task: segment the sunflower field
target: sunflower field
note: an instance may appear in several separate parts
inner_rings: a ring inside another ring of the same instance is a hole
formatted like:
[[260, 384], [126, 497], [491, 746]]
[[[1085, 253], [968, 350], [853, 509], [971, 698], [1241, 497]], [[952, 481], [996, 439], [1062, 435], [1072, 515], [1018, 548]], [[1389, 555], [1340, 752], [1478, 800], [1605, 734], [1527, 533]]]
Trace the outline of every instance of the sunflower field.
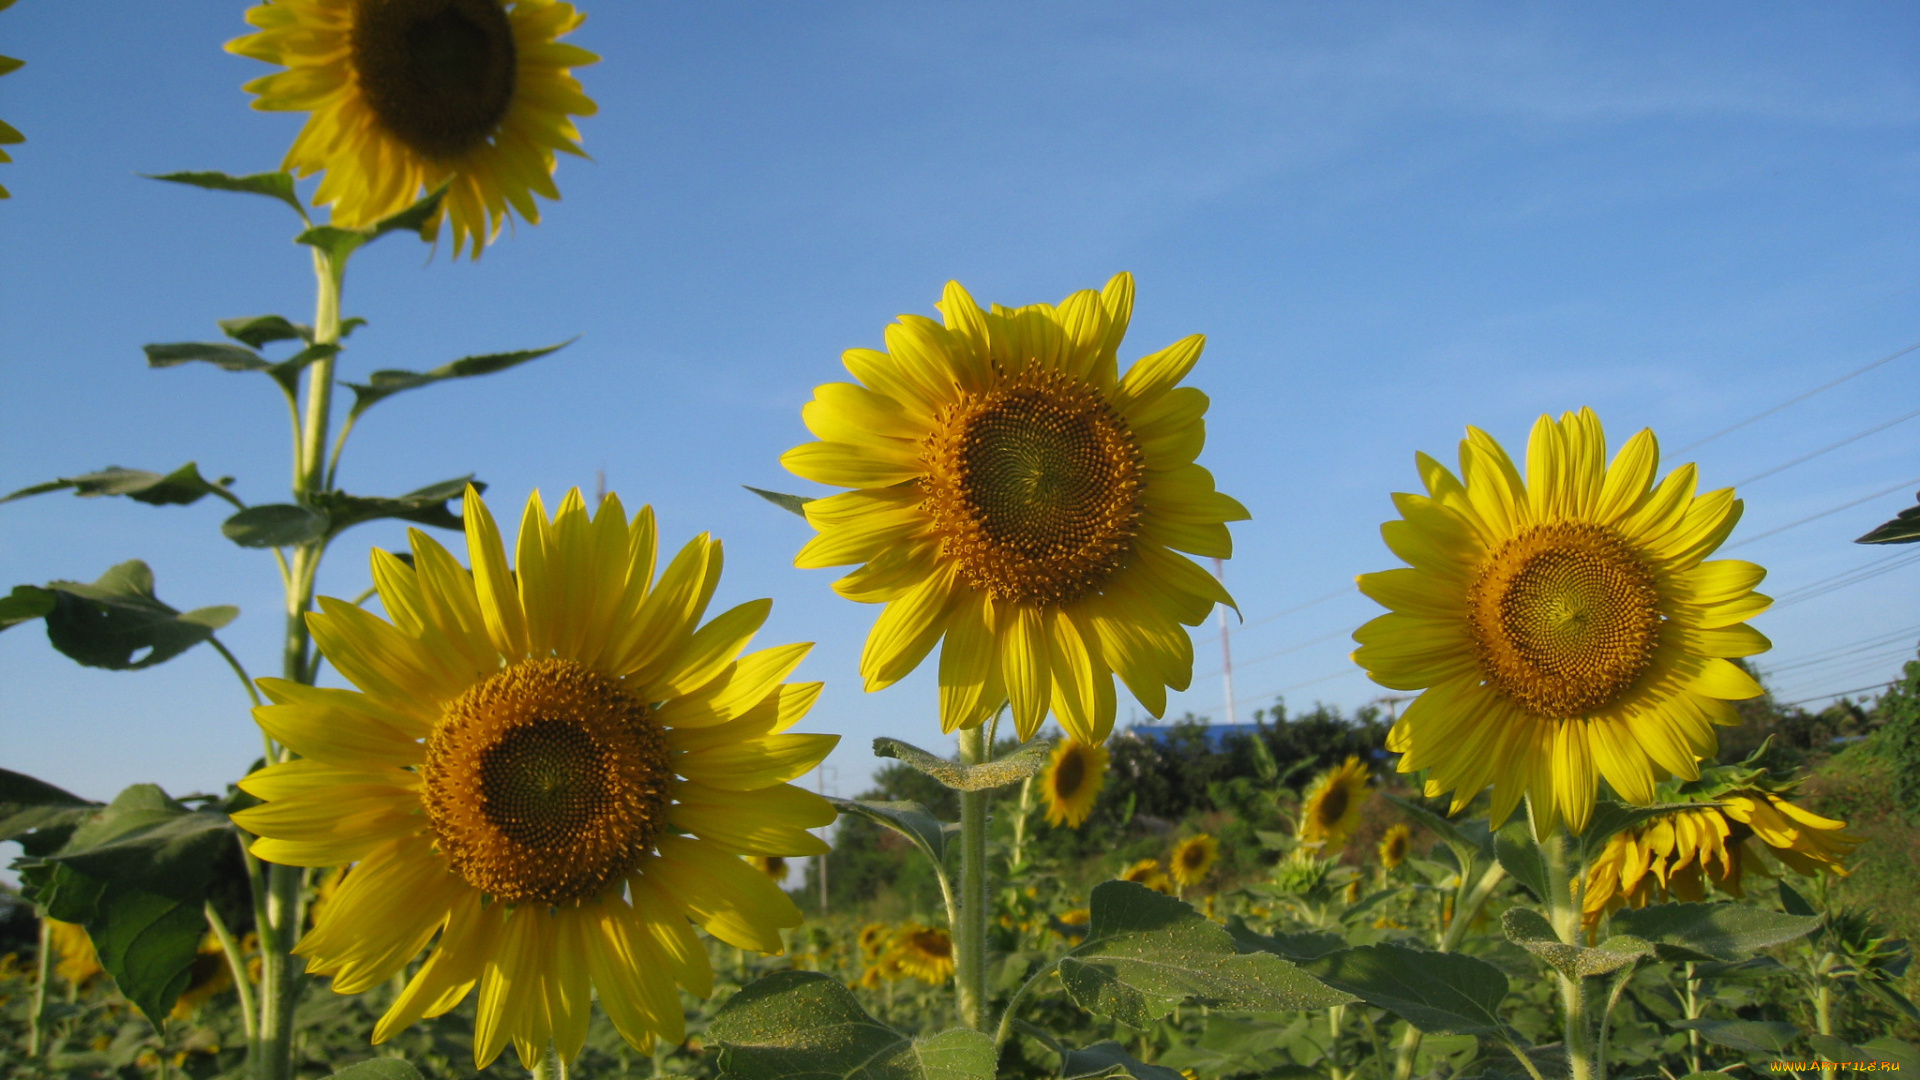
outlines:
[[[222, 339], [146, 343], [148, 367], [242, 376], [287, 406], [287, 491], [249, 503], [228, 477], [114, 467], [31, 482], [0, 505], [64, 493], [156, 506], [223, 505], [220, 538], [271, 562], [284, 608], [277, 654], [245, 657], [221, 637], [237, 607], [171, 607], [147, 561], [128, 559], [89, 581], [35, 579], [0, 596], [0, 630], [39, 629], [57, 653], [90, 669], [142, 671], [188, 653], [226, 665], [247, 702], [250, 766], [219, 791], [182, 795], [142, 782], [103, 802], [0, 768], [0, 839], [21, 849], [0, 902], [0, 1065], [10, 1077], [404, 1080], [457, 1076], [1147, 1080], [1686, 1080], [1920, 1070], [1920, 988], [1909, 942], [1920, 927], [1920, 659], [1867, 697], [1808, 712], [1763, 685], [1765, 567], [1725, 555], [1747, 503], [1647, 429], [1608, 431], [1588, 406], [1540, 414], [1521, 447], [1468, 423], [1450, 462], [1410, 444], [1411, 470], [1380, 478], [1382, 565], [1355, 581], [1371, 612], [1352, 634], [1351, 668], [1393, 694], [1352, 712], [1275, 702], [1246, 724], [1164, 719], [1195, 681], [1195, 638], [1239, 610], [1222, 568], [1253, 515], [1203, 464], [1212, 403], [1203, 333], [1138, 342], [1134, 275], [1111, 272], [1051, 303], [1004, 304], [949, 280], [924, 310], [881, 322], [789, 409], [810, 436], [776, 458], [792, 482], [739, 497], [795, 531], [792, 567], [838, 574], [820, 603], [863, 605], [862, 690], [922, 699], [874, 746], [874, 787], [853, 799], [826, 794], [823, 764], [842, 740], [820, 683], [797, 675], [815, 645], [779, 640], [770, 598], [722, 604], [723, 538], [676, 532], [632, 494], [493, 490], [470, 474], [390, 496], [347, 491], [357, 424], [394, 397], [533, 364], [571, 344], [470, 355], [418, 370], [351, 366], [374, 330], [352, 312], [349, 270], [418, 241], [474, 263], [554, 209], [559, 155], [585, 157], [579, 122], [599, 111], [575, 73], [601, 58], [569, 41], [586, 15], [566, 0], [263, 0], [225, 50], [266, 68], [244, 85], [253, 109], [302, 117], [278, 169], [153, 175], [178, 195], [270, 204], [313, 288], [310, 322], [275, 314], [209, 320]], [[405, 544], [371, 548], [357, 595], [328, 595], [319, 568], [357, 525], [404, 527]], [[1920, 510], [1908, 510], [1858, 542], [1920, 541]]]

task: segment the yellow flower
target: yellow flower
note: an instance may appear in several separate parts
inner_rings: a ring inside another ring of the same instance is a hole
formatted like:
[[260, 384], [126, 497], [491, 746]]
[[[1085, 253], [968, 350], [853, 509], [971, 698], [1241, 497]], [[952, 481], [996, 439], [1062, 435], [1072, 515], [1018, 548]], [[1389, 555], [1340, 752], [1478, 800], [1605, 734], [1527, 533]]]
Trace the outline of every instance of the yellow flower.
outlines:
[[1119, 879], [1140, 884], [1152, 889], [1165, 893], [1170, 891], [1170, 878], [1161, 868], [1157, 858], [1145, 858], [1137, 861], [1122, 872]]
[[1120, 273], [1099, 293], [1081, 290], [1059, 304], [985, 311], [954, 281], [940, 304], [945, 324], [909, 314], [885, 331], [888, 350], [850, 349], [843, 360], [858, 382], [820, 385], [802, 417], [819, 440], [787, 451], [782, 464], [805, 479], [855, 490], [807, 503], [806, 515], [819, 534], [795, 556], [802, 569], [864, 564], [834, 585], [849, 600], [887, 604], [868, 638], [861, 665], [869, 692], [885, 688], [911, 672], [944, 637], [938, 676], [944, 730], [977, 727], [1009, 700], [1021, 740], [1032, 738], [1050, 711], [1076, 740], [1096, 745], [1111, 733], [1116, 707], [1115, 672], [1154, 717], [1164, 713], [1166, 687], [1188, 687], [1193, 655], [1186, 629], [1231, 599], [1214, 577], [1176, 552], [1223, 558], [1232, 554], [1226, 523], [1248, 516], [1195, 461], [1203, 445], [1206, 395], [1178, 384], [1199, 358], [1204, 339], [1196, 334], [1139, 361], [1121, 378], [1115, 355], [1132, 313], [1133, 280]]
[[1429, 797], [1451, 792], [1456, 814], [1491, 784], [1493, 825], [1501, 825], [1526, 795], [1543, 836], [1562, 820], [1578, 833], [1586, 826], [1600, 778], [1629, 803], [1650, 804], [1656, 784], [1670, 776], [1692, 779], [1718, 745], [1713, 725], [1739, 722], [1730, 700], [1757, 696], [1762, 688], [1730, 660], [1767, 650], [1768, 639], [1742, 622], [1767, 608], [1769, 599], [1753, 592], [1765, 571], [1738, 560], [1702, 561], [1730, 534], [1742, 511], [1730, 488], [1695, 497], [1695, 467], [1685, 464], [1655, 484], [1660, 454], [1652, 431], [1637, 433], [1608, 466], [1604, 433], [1591, 409], [1537, 422], [1528, 447], [1526, 480], [1492, 437], [1471, 427], [1460, 449], [1462, 481], [1425, 454], [1416, 458], [1429, 495], [1395, 494], [1402, 518], [1381, 527], [1388, 546], [1411, 566], [1359, 577], [1361, 591], [1392, 610], [1357, 630], [1355, 659], [1377, 683], [1399, 690], [1425, 690], [1397, 721], [1387, 741], [1403, 772], [1426, 771]]
[[1213, 868], [1219, 853], [1219, 841], [1207, 833], [1199, 833], [1181, 840], [1175, 847], [1168, 860], [1168, 864], [1172, 878], [1182, 888], [1189, 888], [1202, 882]]
[[1090, 910], [1085, 908], [1076, 908], [1059, 915], [1059, 921], [1063, 924], [1070, 926], [1087, 926], [1090, 921]]
[[1050, 825], [1078, 828], [1089, 816], [1104, 782], [1111, 755], [1103, 745], [1085, 743], [1069, 738], [1061, 741], [1055, 749], [1042, 779], [1046, 805], [1046, 819]]
[[597, 55], [556, 40], [578, 28], [586, 17], [561, 0], [269, 0], [247, 11], [246, 20], [259, 31], [227, 43], [227, 51], [287, 68], [247, 83], [257, 110], [311, 112], [282, 166], [302, 177], [325, 171], [314, 203], [333, 206], [333, 225], [362, 227], [405, 208], [427, 191], [448, 185], [442, 213], [451, 221], [456, 257], [469, 242], [475, 258], [513, 211], [532, 224], [540, 220], [534, 197], [560, 198], [551, 178], [557, 150], [580, 155], [574, 117], [597, 111], [569, 70], [596, 62]]
[[1402, 864], [1408, 855], [1411, 836], [1410, 828], [1405, 823], [1396, 823], [1388, 828], [1379, 844], [1377, 851], [1382, 867], [1390, 871]]
[[190, 1021], [197, 1013], [200, 1007], [213, 997], [231, 988], [233, 984], [230, 967], [218, 938], [210, 931], [202, 939], [190, 969], [188, 987], [176, 1001], [169, 1015], [170, 1019], [183, 1022]]
[[834, 820], [826, 800], [789, 783], [824, 758], [838, 736], [787, 734], [818, 696], [820, 684], [783, 684], [811, 646], [787, 645], [741, 655], [771, 609], [764, 599], [737, 606], [700, 625], [720, 577], [721, 546], [703, 534], [687, 544], [655, 580], [655, 518], [646, 508], [630, 521], [614, 496], [591, 515], [575, 490], [550, 522], [537, 493], [527, 502], [512, 570], [493, 518], [472, 487], [464, 499], [469, 570], [428, 535], [411, 531], [412, 564], [376, 550], [372, 573], [390, 623], [352, 604], [324, 598], [308, 620], [316, 644], [357, 692], [260, 680], [273, 704], [254, 711], [262, 729], [301, 757], [251, 774], [240, 785], [266, 803], [236, 815], [261, 859], [296, 866], [354, 865], [296, 951], [340, 993], [360, 993], [406, 971], [416, 953], [438, 941], [373, 1032], [380, 1043], [419, 1019], [447, 1012], [478, 986], [475, 1064], [484, 1069], [511, 1040], [529, 1068], [551, 1041], [566, 1060], [578, 1054], [588, 1026], [590, 990], [629, 1043], [680, 1042], [685, 1030], [676, 984], [700, 996], [711, 992], [711, 968], [688, 919], [728, 944], [774, 954], [783, 950], [780, 929], [802, 921], [790, 898], [741, 856], [822, 854], [827, 846], [806, 830]]
[[894, 938], [891, 951], [899, 970], [930, 985], [937, 985], [946, 981], [955, 971], [953, 945], [947, 930], [911, 923], [901, 928]]
[[766, 875], [777, 884], [783, 884], [789, 875], [790, 867], [785, 857], [776, 855], [770, 856], [755, 855], [747, 858], [749, 864]]
[[858, 943], [862, 954], [870, 959], [878, 956], [885, 951], [892, 932], [885, 924], [871, 923], [863, 927], [858, 936]]
[[59, 958], [54, 971], [72, 986], [79, 987], [104, 972], [87, 930], [80, 925], [47, 919], [51, 949]]
[[1368, 793], [1369, 770], [1359, 757], [1350, 755], [1343, 764], [1319, 775], [1305, 792], [1297, 834], [1303, 842], [1320, 845], [1323, 855], [1338, 852], [1358, 825]]
[[1844, 860], [1862, 839], [1843, 832], [1847, 823], [1817, 815], [1770, 791], [1750, 789], [1722, 793], [1701, 807], [1668, 814], [1613, 836], [1589, 871], [1582, 907], [1589, 926], [1620, 906], [1640, 907], [1669, 893], [1689, 902], [1703, 900], [1707, 880], [1732, 897], [1744, 896], [1743, 877], [1748, 870], [1764, 875], [1766, 871], [1754, 854], [1756, 843], [1797, 873], [1811, 877], [1823, 870], [1845, 877]]

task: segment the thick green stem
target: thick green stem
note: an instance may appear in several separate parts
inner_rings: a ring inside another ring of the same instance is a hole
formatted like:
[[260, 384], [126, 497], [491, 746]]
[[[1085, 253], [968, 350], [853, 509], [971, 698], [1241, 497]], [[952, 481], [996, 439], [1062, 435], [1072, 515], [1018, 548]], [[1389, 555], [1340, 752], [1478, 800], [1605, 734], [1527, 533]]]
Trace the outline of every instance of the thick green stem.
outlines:
[[[1692, 1020], [1699, 1019], [1702, 1011], [1698, 999], [1699, 981], [1695, 976], [1695, 964], [1689, 961], [1684, 968], [1684, 1001], [1685, 1019]], [[1691, 1074], [1702, 1072], [1701, 1055], [1702, 1037], [1697, 1030], [1689, 1029], [1689, 1049], [1687, 1055]]]
[[[1572, 857], [1570, 837], [1557, 825], [1553, 832], [1540, 846], [1548, 874], [1548, 916], [1556, 935], [1564, 945], [1582, 946], [1582, 891], [1586, 869]], [[1604, 1080], [1604, 1075], [1596, 1070], [1589, 1037], [1590, 1029], [1583, 979], [1556, 973], [1564, 1014], [1563, 1042], [1568, 1058], [1570, 1080]]]
[[52, 946], [50, 921], [43, 908], [40, 914], [36, 978], [29, 1032], [28, 1057], [37, 1059], [42, 1051], [47, 987], [52, 971]]
[[[1832, 985], [1827, 973], [1836, 958], [1829, 952], [1822, 960], [1819, 966], [1818, 975], [1820, 981], [1815, 1001], [1817, 1030], [1819, 1034], [1832, 1036]], [[1834, 1080], [1836, 1070], [1833, 1065], [1822, 1063], [1821, 1070], [1823, 1080]]]
[[[958, 924], [952, 928], [956, 954], [956, 977], [962, 1022], [974, 1030], [986, 1030], [986, 933], [988, 922], [986, 870], [988, 791], [963, 791], [959, 793], [961, 816], [962, 866]], [[977, 727], [960, 732], [961, 760], [967, 765], [987, 762], [990, 751], [983, 728]]]

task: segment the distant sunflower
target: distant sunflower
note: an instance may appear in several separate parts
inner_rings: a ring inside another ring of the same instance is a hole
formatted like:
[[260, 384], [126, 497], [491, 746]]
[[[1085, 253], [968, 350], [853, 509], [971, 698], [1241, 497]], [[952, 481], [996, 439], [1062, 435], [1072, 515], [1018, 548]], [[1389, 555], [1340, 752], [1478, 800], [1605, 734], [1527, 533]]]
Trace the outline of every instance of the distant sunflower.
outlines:
[[951, 977], [955, 969], [953, 943], [947, 930], [915, 923], [904, 926], [894, 937], [891, 951], [900, 970], [930, 985], [941, 984]]
[[1361, 591], [1392, 610], [1357, 630], [1355, 659], [1377, 683], [1399, 690], [1424, 690], [1395, 723], [1387, 742], [1402, 772], [1426, 771], [1429, 797], [1452, 792], [1455, 813], [1492, 785], [1491, 822], [1499, 827], [1526, 795], [1543, 835], [1561, 821], [1584, 831], [1601, 779], [1631, 804], [1650, 804], [1657, 783], [1670, 776], [1691, 779], [1718, 745], [1714, 726], [1739, 722], [1731, 701], [1758, 696], [1762, 688], [1730, 660], [1769, 649], [1768, 639], [1744, 623], [1771, 603], [1753, 590], [1765, 574], [1758, 565], [1734, 560], [1702, 562], [1732, 531], [1743, 508], [1730, 488], [1695, 497], [1695, 466], [1686, 463], [1655, 484], [1660, 454], [1652, 431], [1639, 432], [1608, 465], [1604, 432], [1591, 409], [1537, 421], [1529, 443], [1527, 479], [1490, 435], [1471, 427], [1460, 448], [1463, 481], [1423, 453], [1416, 458], [1429, 495], [1395, 494], [1402, 518], [1381, 527], [1387, 545], [1410, 566], [1359, 577]]
[[1715, 802], [1660, 817], [1612, 836], [1590, 870], [1582, 904], [1588, 925], [1621, 906], [1640, 907], [1670, 894], [1688, 902], [1704, 900], [1707, 882], [1730, 896], [1743, 897], [1745, 873], [1768, 874], [1756, 852], [1763, 849], [1798, 874], [1812, 876], [1823, 871], [1846, 877], [1845, 859], [1861, 839], [1843, 832], [1847, 823], [1812, 813], [1774, 792], [1745, 787], [1710, 796]]
[[1322, 853], [1329, 854], [1343, 848], [1347, 839], [1358, 825], [1368, 793], [1369, 768], [1356, 756], [1349, 756], [1343, 764], [1319, 775], [1304, 793], [1297, 834], [1303, 842], [1321, 845]]
[[53, 953], [59, 958], [54, 971], [71, 986], [78, 987], [104, 972], [91, 939], [83, 926], [47, 918], [50, 943]]
[[1046, 819], [1050, 825], [1078, 828], [1089, 816], [1104, 782], [1111, 755], [1103, 745], [1090, 745], [1068, 737], [1058, 744], [1041, 779], [1046, 802]]
[[215, 935], [210, 932], [203, 937], [189, 971], [189, 985], [177, 999], [169, 1015], [170, 1019], [183, 1022], [191, 1020], [205, 1003], [233, 986], [231, 970], [223, 948]]
[[700, 625], [721, 573], [721, 546], [703, 534], [688, 544], [655, 580], [655, 521], [647, 508], [630, 521], [613, 495], [590, 517], [579, 491], [569, 493], [550, 522], [537, 494], [528, 501], [511, 570], [494, 520], [472, 487], [464, 495], [469, 570], [428, 535], [412, 530], [412, 563], [376, 550], [372, 570], [388, 620], [327, 597], [307, 620], [316, 644], [356, 692], [261, 679], [272, 704], [254, 712], [264, 730], [301, 757], [251, 774], [240, 785], [266, 802], [235, 815], [261, 859], [296, 866], [353, 865], [296, 951], [340, 993], [359, 993], [405, 973], [413, 956], [434, 945], [373, 1032], [377, 1044], [422, 1018], [448, 1012], [478, 986], [475, 1064], [484, 1069], [511, 1040], [529, 1068], [551, 1042], [565, 1060], [581, 1051], [594, 996], [623, 1036], [638, 1047], [685, 1037], [678, 985], [700, 996], [711, 992], [711, 969], [689, 919], [728, 944], [774, 954], [783, 950], [780, 929], [802, 921], [790, 898], [741, 855], [820, 855], [827, 845], [806, 831], [835, 819], [825, 799], [787, 783], [822, 760], [837, 736], [786, 734], [816, 699], [820, 684], [783, 684], [810, 647], [796, 644], [742, 654], [771, 609], [764, 599], [737, 606]]
[[748, 864], [766, 875], [777, 884], [783, 884], [789, 876], [790, 866], [784, 856], [756, 856], [747, 857]]
[[940, 306], [945, 324], [908, 314], [886, 330], [887, 351], [849, 349], [843, 360], [858, 382], [820, 385], [802, 417], [819, 440], [787, 451], [782, 464], [805, 479], [855, 490], [806, 503], [806, 515], [819, 534], [795, 556], [802, 569], [864, 564], [834, 585], [849, 600], [887, 604], [868, 638], [861, 665], [869, 692], [905, 677], [945, 638], [938, 669], [944, 730], [977, 727], [1009, 700], [1021, 740], [1032, 738], [1050, 711], [1076, 740], [1097, 745], [1113, 729], [1116, 673], [1153, 716], [1164, 713], [1166, 688], [1184, 689], [1191, 682], [1192, 648], [1186, 629], [1232, 599], [1213, 576], [1176, 552], [1222, 558], [1232, 555], [1226, 523], [1248, 517], [1195, 461], [1204, 443], [1205, 393], [1177, 385], [1198, 359], [1205, 339], [1195, 334], [1118, 372], [1117, 350], [1130, 318], [1134, 291], [1131, 275], [1119, 274], [1099, 293], [1081, 290], [1059, 304], [982, 310], [957, 282], [949, 283]]
[[456, 256], [470, 243], [475, 258], [515, 210], [531, 224], [540, 221], [533, 195], [559, 199], [552, 181], [556, 150], [581, 155], [573, 117], [597, 111], [570, 70], [599, 60], [591, 52], [557, 41], [583, 24], [585, 16], [561, 0], [268, 0], [245, 14], [258, 32], [228, 42], [227, 51], [287, 68], [245, 84], [257, 110], [311, 112], [282, 166], [302, 177], [325, 171], [314, 202], [333, 206], [333, 225], [362, 227], [405, 208], [427, 191], [449, 185], [443, 209], [452, 226]]
[[1388, 828], [1378, 846], [1377, 853], [1382, 867], [1389, 871], [1395, 869], [1405, 861], [1410, 849], [1411, 831], [1405, 823], [1396, 823]]
[[862, 954], [870, 959], [879, 956], [886, 949], [891, 936], [891, 929], [882, 923], [868, 923], [858, 934], [858, 943]]
[[1171, 877], [1182, 888], [1190, 888], [1202, 882], [1211, 871], [1219, 855], [1219, 841], [1207, 833], [1199, 833], [1181, 840], [1175, 847], [1168, 860]]
[[1170, 879], [1156, 858], [1144, 858], [1132, 864], [1121, 873], [1119, 880], [1133, 882], [1164, 893], [1170, 891]]

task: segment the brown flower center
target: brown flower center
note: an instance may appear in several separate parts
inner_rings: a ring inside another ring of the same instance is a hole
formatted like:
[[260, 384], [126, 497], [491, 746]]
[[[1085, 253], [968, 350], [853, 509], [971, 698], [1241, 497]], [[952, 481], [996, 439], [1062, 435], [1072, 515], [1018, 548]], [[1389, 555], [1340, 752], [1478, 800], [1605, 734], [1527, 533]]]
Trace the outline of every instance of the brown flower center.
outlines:
[[454, 870], [476, 889], [509, 903], [562, 904], [592, 897], [639, 862], [666, 822], [672, 773], [665, 738], [643, 705], [612, 680], [572, 660], [548, 659], [519, 664], [493, 676], [448, 704], [429, 739], [423, 775], [424, 800], [430, 824]]
[[1530, 711], [1554, 718], [1579, 718], [1618, 701], [1653, 662], [1662, 625], [1656, 579], [1629, 544], [1608, 526], [1582, 522], [1562, 522], [1535, 526], [1510, 539], [1482, 565], [1467, 594], [1470, 629], [1481, 672], [1489, 684]]
[[1141, 452], [1130, 428], [1093, 387], [1037, 366], [1001, 381], [990, 391], [968, 394], [945, 408], [923, 446], [925, 503], [946, 556], [955, 560], [964, 579], [999, 601], [1056, 605], [1069, 603], [1096, 589], [1127, 562], [1141, 514], [1140, 499], [1144, 476]]
[[430, 160], [455, 159], [484, 143], [506, 118], [516, 87], [517, 51], [512, 25], [498, 0], [355, 0], [349, 51], [361, 94], [380, 123], [406, 146]]
[[1339, 824], [1344, 817], [1351, 801], [1349, 791], [1344, 784], [1337, 782], [1329, 786], [1319, 802], [1317, 809], [1317, 817], [1323, 828], [1331, 829]]
[[1076, 748], [1070, 748], [1060, 761], [1053, 774], [1053, 790], [1057, 799], [1068, 800], [1075, 796], [1080, 790], [1085, 780], [1088, 769], [1084, 754]]

